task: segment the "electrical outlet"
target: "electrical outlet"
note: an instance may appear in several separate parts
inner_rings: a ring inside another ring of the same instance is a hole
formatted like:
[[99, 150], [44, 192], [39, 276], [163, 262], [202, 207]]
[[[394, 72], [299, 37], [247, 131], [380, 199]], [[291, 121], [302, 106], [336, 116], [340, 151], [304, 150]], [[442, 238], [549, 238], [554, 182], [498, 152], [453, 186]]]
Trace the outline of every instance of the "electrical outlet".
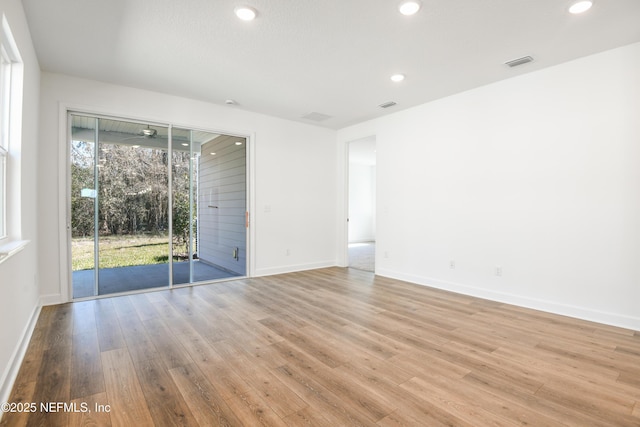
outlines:
[[456, 267], [456, 265], [455, 260], [450, 260], [449, 265], [450, 269], [455, 269]]
[[389, 258], [389, 254], [386, 250], [384, 253], [384, 258]]
[[502, 269], [502, 267], [498, 266], [495, 269], [495, 275], [499, 277], [501, 277], [503, 272]]
[[285, 254], [287, 255], [285, 256], [290, 256], [290, 249], [287, 248]]

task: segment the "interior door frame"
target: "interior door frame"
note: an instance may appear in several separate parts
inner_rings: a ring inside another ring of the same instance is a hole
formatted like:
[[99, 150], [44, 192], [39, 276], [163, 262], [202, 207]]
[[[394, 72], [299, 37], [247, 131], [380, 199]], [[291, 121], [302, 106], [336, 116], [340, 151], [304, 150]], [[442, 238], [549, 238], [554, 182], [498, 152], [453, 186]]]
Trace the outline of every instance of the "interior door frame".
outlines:
[[[246, 278], [254, 276], [255, 268], [255, 237], [256, 233], [252, 218], [252, 214], [255, 203], [255, 132], [233, 130], [217, 128], [204, 128], [198, 125], [187, 124], [154, 118], [135, 116], [111, 112], [79, 105], [60, 103], [59, 108], [58, 127], [59, 155], [58, 162], [59, 170], [65, 172], [58, 175], [58, 188], [59, 200], [58, 205], [59, 221], [58, 228], [60, 263], [59, 268], [59, 276], [60, 296], [44, 296], [40, 299], [43, 305], [59, 304], [74, 301], [73, 295], [71, 256], [71, 165], [69, 140], [71, 133], [71, 122], [69, 118], [71, 114], [85, 115], [94, 117], [137, 122], [157, 126], [165, 126], [169, 128], [182, 128], [219, 134], [232, 135], [246, 139], [246, 232], [245, 236], [247, 250], [246, 275], [227, 279], [207, 281], [172, 286], [172, 276], [169, 288], [157, 288], [153, 290], [169, 289], [211, 283], [218, 281]], [[90, 298], [94, 299], [122, 295], [115, 293], [106, 295], [97, 295]], [[149, 292], [150, 290], [131, 291], [126, 294]]]
[[[343, 267], [348, 267], [349, 263], [348, 247], [349, 245], [349, 196], [350, 188], [349, 169], [350, 163], [349, 159], [350, 155], [350, 144], [356, 142], [371, 138], [377, 141], [376, 134], [368, 133], [358, 137], [345, 139], [339, 142], [339, 159], [338, 170], [342, 172], [342, 176], [339, 180], [342, 191], [342, 205], [339, 210], [338, 227], [338, 240], [337, 265]], [[376, 204], [378, 199], [376, 196]], [[377, 262], [374, 264], [377, 266]]]

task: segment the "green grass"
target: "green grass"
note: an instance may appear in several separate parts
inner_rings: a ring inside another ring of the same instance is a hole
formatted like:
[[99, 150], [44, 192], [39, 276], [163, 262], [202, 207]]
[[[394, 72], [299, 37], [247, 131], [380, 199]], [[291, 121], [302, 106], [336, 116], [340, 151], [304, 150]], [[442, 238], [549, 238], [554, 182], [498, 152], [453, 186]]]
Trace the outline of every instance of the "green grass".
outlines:
[[[101, 236], [99, 241], [100, 261], [100, 268], [106, 268], [168, 263], [168, 237], [164, 235], [149, 235], [125, 236]], [[81, 238], [73, 238], [72, 243], [72, 271], [94, 269], [94, 248], [93, 239]]]

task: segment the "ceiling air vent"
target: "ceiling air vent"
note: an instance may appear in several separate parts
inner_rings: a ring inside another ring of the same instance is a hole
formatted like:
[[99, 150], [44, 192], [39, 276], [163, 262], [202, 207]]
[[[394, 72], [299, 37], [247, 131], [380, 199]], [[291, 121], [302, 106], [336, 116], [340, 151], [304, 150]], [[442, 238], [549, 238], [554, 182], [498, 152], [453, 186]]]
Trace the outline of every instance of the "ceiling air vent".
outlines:
[[396, 102], [390, 101], [379, 105], [380, 108], [388, 108], [396, 105]]
[[526, 56], [524, 57], [523, 57], [506, 62], [505, 65], [507, 65], [510, 67], [514, 67], [528, 63], [533, 61], [533, 58], [530, 56]]
[[311, 112], [301, 117], [305, 119], [314, 121], [319, 122], [326, 120], [332, 117], [328, 115], [316, 112]]

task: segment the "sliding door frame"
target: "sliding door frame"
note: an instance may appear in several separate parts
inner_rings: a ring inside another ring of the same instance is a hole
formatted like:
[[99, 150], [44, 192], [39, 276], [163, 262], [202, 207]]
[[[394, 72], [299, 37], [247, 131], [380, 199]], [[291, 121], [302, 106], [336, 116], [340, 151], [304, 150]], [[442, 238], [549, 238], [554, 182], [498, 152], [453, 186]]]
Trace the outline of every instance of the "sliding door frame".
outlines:
[[[255, 269], [255, 228], [252, 221], [252, 212], [255, 205], [255, 158], [254, 149], [255, 133], [250, 132], [217, 128], [207, 128], [202, 126], [148, 118], [97, 110], [75, 105], [61, 103], [59, 111], [59, 169], [65, 173], [60, 173], [58, 178], [59, 198], [59, 215], [60, 221], [58, 229], [60, 256], [59, 276], [60, 290], [60, 297], [50, 296], [42, 296], [43, 304], [54, 304], [74, 301], [72, 280], [71, 257], [71, 166], [70, 146], [72, 115], [83, 115], [98, 119], [123, 120], [153, 126], [168, 127], [168, 222], [173, 225], [172, 166], [172, 129], [176, 128], [242, 137], [246, 142], [246, 202], [246, 222], [245, 235], [247, 251], [246, 256], [245, 275], [229, 278], [173, 285], [173, 265], [172, 258], [173, 252], [172, 229], [169, 235], [169, 287], [163, 287], [103, 295], [97, 295], [87, 298], [79, 298], [74, 300], [92, 299], [178, 288], [253, 277]], [[96, 126], [96, 148], [98, 145], [98, 137], [99, 131]], [[99, 267], [97, 262], [94, 267], [97, 273]], [[96, 280], [95, 287], [99, 286]]]

